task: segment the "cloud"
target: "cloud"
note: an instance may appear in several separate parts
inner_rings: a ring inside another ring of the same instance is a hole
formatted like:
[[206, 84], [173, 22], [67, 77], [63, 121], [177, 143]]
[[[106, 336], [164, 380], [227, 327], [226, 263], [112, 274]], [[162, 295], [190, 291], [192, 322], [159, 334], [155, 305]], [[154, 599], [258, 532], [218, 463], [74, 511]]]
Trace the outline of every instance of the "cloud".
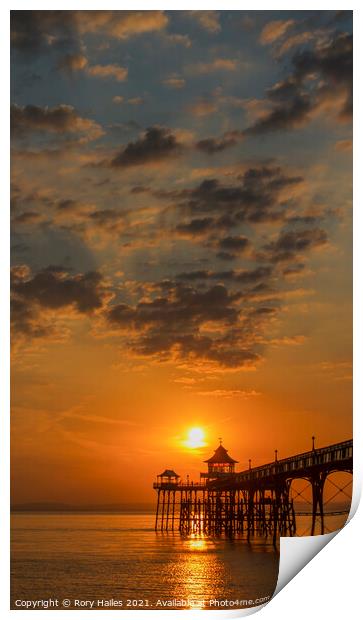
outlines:
[[150, 301], [141, 302], [134, 308], [121, 304], [113, 307], [109, 312], [109, 319], [121, 325], [124, 323], [136, 326], [161, 325], [168, 324], [171, 330], [175, 323], [189, 326], [195, 322], [199, 324], [210, 321], [235, 322], [238, 316], [238, 310], [233, 306], [239, 295], [229, 293], [223, 285], [215, 285], [206, 291], [201, 292], [187, 285], [178, 283], [170, 285], [171, 293], [168, 297], [158, 297]]
[[219, 21], [219, 13], [215, 11], [188, 11], [189, 15], [191, 15], [199, 24], [203, 28], [209, 32], [213, 34], [220, 32], [221, 28]]
[[17, 215], [12, 219], [12, 224], [29, 225], [36, 224], [42, 221], [43, 219], [43, 215], [35, 211], [24, 211]]
[[[253, 365], [259, 360], [259, 354], [254, 351], [249, 331], [254, 329], [251, 324], [239, 333], [237, 328], [240, 313], [237, 305], [240, 298], [240, 293], [230, 293], [225, 286], [217, 284], [203, 291], [185, 284], [169, 282], [164, 288], [167, 292], [148, 301], [141, 301], [134, 306], [123, 304], [116, 304], [107, 311], [107, 318], [110, 326], [124, 334], [134, 334], [129, 340], [129, 345], [135, 354], [163, 361], [178, 360], [192, 365], [205, 364], [218, 368], [235, 369]], [[208, 325], [214, 325], [212, 333], [208, 335]], [[253, 323], [257, 329], [258, 319]]]
[[221, 152], [237, 144], [238, 140], [232, 134], [228, 133], [220, 138], [209, 138], [203, 139], [199, 141], [194, 145], [196, 149], [209, 155], [213, 155], [217, 153]]
[[293, 198], [297, 190], [303, 183], [303, 177], [285, 174], [282, 168], [277, 166], [262, 166], [247, 169], [243, 175], [239, 176], [236, 183], [232, 185], [225, 185], [217, 179], [206, 179], [193, 189], [187, 189], [176, 192], [171, 196], [167, 194], [165, 198], [174, 198], [176, 206], [184, 212], [188, 212], [194, 216], [202, 214], [204, 218], [215, 213], [229, 218], [223, 221], [230, 226], [239, 225], [245, 222], [263, 222], [283, 220], [285, 218], [286, 202], [289, 198]]
[[263, 45], [270, 44], [274, 42], [285, 34], [287, 30], [291, 28], [295, 24], [294, 20], [275, 20], [266, 24], [263, 29], [260, 36], [260, 41]]
[[213, 233], [212, 239], [215, 239], [216, 235], [232, 228], [237, 224], [228, 214], [215, 217], [210, 216], [194, 218], [188, 221], [181, 221], [173, 230], [178, 236], [189, 239], [203, 239], [207, 238]]
[[[110, 305], [105, 314], [111, 333], [122, 338], [124, 344], [133, 355], [159, 363], [171, 362], [189, 370], [222, 372], [254, 368], [261, 361], [264, 347], [278, 344], [303, 344], [303, 335], [296, 338], [267, 340], [265, 333], [270, 323], [275, 321], [280, 308], [278, 302], [279, 292], [271, 287], [272, 280], [277, 278], [274, 265], [261, 265], [252, 269], [217, 271], [204, 269], [179, 273], [173, 278], [149, 284], [139, 291], [139, 301], [133, 304], [123, 302]], [[226, 242], [235, 248], [236, 242]]]
[[201, 62], [190, 65], [187, 69], [188, 72], [194, 74], [207, 74], [219, 71], [235, 71], [238, 69], [239, 61], [236, 59], [222, 58], [218, 58], [210, 62]]
[[88, 63], [88, 59], [83, 54], [79, 53], [72, 54], [68, 54], [61, 59], [58, 65], [59, 68], [63, 70], [71, 73], [85, 69]]
[[306, 340], [306, 336], [302, 335], [298, 335], [294, 336], [284, 336], [280, 338], [275, 338], [269, 341], [271, 345], [278, 346], [300, 346], [304, 344]]
[[189, 36], [184, 34], [170, 34], [166, 36], [167, 41], [173, 44], [178, 44], [182, 45], [187, 48], [189, 48], [192, 46], [192, 42]]
[[133, 36], [162, 30], [168, 25], [168, 16], [162, 11], [152, 10], [150, 11], [75, 11], [75, 20], [78, 25], [81, 33], [94, 32], [102, 32], [112, 37], [123, 39]]
[[310, 119], [315, 106], [308, 95], [296, 92], [295, 96], [281, 104], [277, 105], [275, 109], [265, 115], [244, 131], [244, 135], [259, 135], [271, 132], [289, 129], [293, 129], [304, 126]]
[[117, 81], [121, 82], [126, 80], [128, 76], [128, 69], [117, 64], [99, 65], [89, 65], [87, 57], [80, 53], [74, 53], [72, 54], [68, 54], [61, 59], [58, 64], [58, 68], [69, 73], [74, 73], [78, 71], [83, 71], [93, 77], [106, 79], [109, 78], [113, 78]]
[[169, 129], [155, 126], [147, 129], [143, 136], [136, 140], [127, 144], [110, 162], [111, 167], [118, 168], [123, 168], [158, 163], [177, 156], [181, 153], [183, 147], [174, 134]]
[[313, 40], [316, 35], [315, 31], [305, 31], [293, 35], [286, 38], [279, 46], [276, 51], [276, 55], [280, 56], [288, 52], [291, 48], [299, 46]]
[[147, 193], [151, 190], [150, 189], [148, 186], [138, 185], [131, 188], [130, 193], [135, 194], [140, 194]]
[[123, 244], [136, 234], [132, 217], [134, 213], [136, 218], [140, 216], [141, 209], [134, 209], [134, 210], [110, 207], [101, 208], [96, 205], [72, 199], [57, 200], [53, 206], [53, 214], [49, 214], [49, 225], [58, 227], [63, 231], [68, 231], [72, 236], [77, 235], [89, 246], [99, 248], [110, 242], [110, 238], [116, 239], [120, 244], [120, 235], [124, 234]]
[[326, 360], [314, 365], [314, 371], [318, 370], [319, 374], [326, 375], [326, 377], [333, 381], [351, 381], [353, 377], [352, 366], [352, 360], [334, 360], [328, 361]]
[[139, 96], [140, 97], [135, 97], [127, 99], [127, 104], [131, 105], [136, 106], [143, 104], [145, 102], [143, 98]]
[[42, 52], [46, 49], [50, 50], [59, 48], [63, 51], [64, 47], [71, 46], [74, 39], [73, 30], [73, 11], [31, 11], [11, 11], [11, 44], [13, 48], [27, 55], [34, 54]]
[[182, 280], [189, 281], [193, 281], [209, 279], [220, 281], [232, 281], [244, 285], [255, 284], [264, 280], [268, 280], [273, 274], [273, 268], [270, 266], [260, 266], [254, 269], [220, 271], [196, 270], [189, 272], [184, 272], [177, 274], [176, 278]]
[[345, 33], [336, 33], [322, 42], [318, 40], [313, 47], [296, 53], [292, 59], [292, 73], [284, 80], [277, 83], [266, 92], [272, 109], [258, 119], [243, 132], [246, 135], [257, 135], [275, 131], [292, 129], [306, 125], [313, 117], [321, 111], [326, 111], [340, 121], [351, 120], [352, 111], [352, 35]]
[[294, 260], [303, 252], [327, 244], [327, 234], [323, 229], [315, 228], [313, 229], [309, 229], [293, 231], [281, 231], [276, 241], [271, 242], [265, 245], [264, 248], [266, 252], [264, 258], [272, 262], [281, 262]]
[[163, 30], [168, 25], [168, 19], [164, 11], [112, 11], [92, 10], [68, 11], [56, 10], [50, 11], [11, 11], [11, 40], [13, 48], [28, 55], [56, 51], [63, 51], [67, 49], [76, 49], [82, 46], [82, 36], [86, 34], [93, 34], [112, 37], [118, 39], [126, 39], [130, 37]]
[[352, 150], [353, 144], [351, 139], [346, 139], [348, 140], [340, 140], [335, 143], [334, 150], [338, 151], [339, 152], [351, 152]]
[[126, 81], [128, 74], [128, 69], [115, 64], [111, 64], [107, 65], [100, 65], [88, 66], [87, 73], [93, 77], [106, 78], [113, 78], [117, 81]]
[[102, 275], [96, 271], [80, 274], [71, 275], [67, 270], [59, 266], [50, 266], [33, 274], [28, 267], [23, 265], [12, 268], [11, 277], [12, 323], [15, 335], [23, 335], [29, 337], [43, 337], [56, 335], [57, 331], [50, 318], [51, 314], [64, 309], [70, 309], [81, 315], [92, 314], [101, 310], [110, 298], [110, 294], [103, 281]]
[[11, 107], [11, 129], [14, 136], [23, 136], [37, 132], [41, 132], [57, 134], [80, 134], [83, 140], [94, 140], [103, 135], [103, 131], [100, 125], [93, 120], [81, 117], [72, 106], [66, 105], [59, 105], [52, 108], [46, 107], [41, 107], [33, 105], [21, 106], [14, 104]]
[[206, 217], [204, 218], [196, 218], [191, 220], [191, 221], [179, 223], [176, 227], [176, 232], [180, 233], [189, 237], [197, 237], [204, 236], [217, 228], [217, 224], [215, 219], [211, 217]]
[[191, 377], [180, 377], [174, 379], [174, 383], [179, 383], [185, 386], [189, 386], [193, 385], [197, 382], [195, 378]]
[[218, 247], [222, 250], [230, 253], [234, 255], [237, 254], [241, 254], [245, 253], [248, 248], [249, 248], [250, 244], [249, 240], [243, 236], [239, 235], [237, 236], [229, 236], [218, 240]]
[[45, 308], [55, 309], [73, 305], [81, 313], [88, 313], [103, 307], [105, 290], [102, 281], [102, 275], [98, 272], [89, 272], [85, 274], [70, 275], [63, 267], [50, 266], [32, 275], [23, 270], [19, 271], [16, 267], [12, 272], [12, 292], [18, 298], [25, 300], [30, 304], [34, 302]]
[[283, 268], [282, 273], [286, 278], [292, 278], [301, 277], [302, 274], [303, 276], [306, 269], [306, 268], [304, 263], [294, 263], [291, 265], [289, 265]]
[[179, 90], [180, 89], [184, 88], [185, 84], [185, 79], [180, 76], [176, 75], [178, 74], [174, 74], [164, 79], [162, 82], [164, 85], [170, 88]]
[[218, 398], [231, 398], [236, 397], [249, 398], [259, 396], [261, 393], [254, 390], [229, 389], [215, 389], [213, 390], [200, 391], [196, 393], [201, 396], [211, 397]]
[[205, 99], [201, 99], [196, 102], [188, 107], [191, 114], [196, 117], [204, 117], [213, 114], [218, 111], [218, 107], [216, 102], [210, 101]]

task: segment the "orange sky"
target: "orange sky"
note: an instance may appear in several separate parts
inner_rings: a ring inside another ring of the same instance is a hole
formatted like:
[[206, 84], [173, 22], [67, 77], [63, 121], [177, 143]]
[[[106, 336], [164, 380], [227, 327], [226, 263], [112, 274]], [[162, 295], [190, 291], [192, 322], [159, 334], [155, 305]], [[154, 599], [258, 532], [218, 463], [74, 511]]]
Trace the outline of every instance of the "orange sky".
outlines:
[[[152, 481], [166, 466], [197, 479], [205, 461], [218, 445], [218, 436], [242, 469], [273, 460], [276, 447], [281, 458], [310, 449], [313, 433], [318, 447], [351, 438], [351, 226], [350, 15], [341, 18], [335, 30], [335, 12], [277, 12], [241, 13], [238, 23], [223, 11], [203, 20], [200, 14], [154, 12], [147, 21], [141, 12], [131, 22], [122, 11], [92, 23], [92, 16], [69, 11], [67, 17], [19, 14], [13, 17], [12, 259], [13, 333], [12, 392], [12, 464], [13, 502], [119, 503], [153, 501]], [[201, 427], [205, 433], [205, 447], [191, 450], [184, 442], [191, 427]], [[297, 36], [308, 31], [303, 48], [296, 47]], [[305, 49], [305, 65], [298, 54]]]

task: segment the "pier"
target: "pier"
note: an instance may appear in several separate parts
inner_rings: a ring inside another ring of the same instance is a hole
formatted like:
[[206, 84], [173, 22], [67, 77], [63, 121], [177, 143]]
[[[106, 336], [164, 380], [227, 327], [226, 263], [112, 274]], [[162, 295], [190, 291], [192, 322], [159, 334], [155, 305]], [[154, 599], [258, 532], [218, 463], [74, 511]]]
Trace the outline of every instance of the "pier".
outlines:
[[[313, 438], [312, 450], [280, 460], [277, 459], [277, 450], [273, 462], [252, 468], [250, 460], [248, 469], [240, 472], [235, 471], [236, 460], [231, 457], [223, 446], [221, 441], [213, 456], [205, 462], [208, 466], [208, 472], [201, 472], [199, 482], [188, 481], [184, 482], [174, 470], [168, 469], [159, 474], [153, 486], [157, 493], [157, 501], [155, 521], [155, 530], [163, 532], [178, 531], [183, 534], [232, 535], [240, 533], [246, 535], [247, 539], [252, 535], [257, 534], [271, 536], [275, 544], [279, 536], [296, 536], [296, 514], [291, 489], [292, 481], [299, 479], [306, 480], [311, 489], [312, 501], [312, 512], [299, 514], [311, 514], [311, 535], [316, 534], [318, 519], [320, 523], [320, 535], [325, 533], [324, 487], [328, 476], [336, 472], [347, 472], [352, 474], [353, 466], [353, 441], [349, 440], [317, 449]], [[339, 491], [344, 492], [344, 488], [337, 487]]]

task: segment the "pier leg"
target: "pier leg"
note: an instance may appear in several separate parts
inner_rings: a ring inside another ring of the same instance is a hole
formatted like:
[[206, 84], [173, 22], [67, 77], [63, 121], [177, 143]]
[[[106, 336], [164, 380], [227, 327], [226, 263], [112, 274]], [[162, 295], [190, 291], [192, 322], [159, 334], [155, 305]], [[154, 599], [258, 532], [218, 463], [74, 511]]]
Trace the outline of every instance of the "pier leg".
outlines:
[[167, 503], [166, 520], [166, 531], [168, 531], [169, 527], [169, 517], [170, 499], [170, 490], [168, 490], [167, 493]]
[[176, 499], [175, 495], [176, 495], [175, 491], [173, 491], [172, 496], [172, 531], [174, 531], [174, 527], [175, 509], [175, 499]]
[[312, 522], [311, 535], [315, 535], [316, 519], [319, 513], [321, 522], [321, 534], [324, 534], [324, 512], [323, 497], [323, 493], [325, 478], [324, 474], [319, 474], [311, 480], [312, 488], [313, 509], [312, 510]]
[[155, 531], [157, 531], [158, 527], [158, 518], [159, 508], [160, 494], [160, 490], [158, 490], [157, 497], [156, 518], [155, 516]]
[[165, 530], [164, 529], [164, 525], [165, 507], [165, 490], [163, 490], [162, 493], [162, 509], [161, 526], [161, 531]]

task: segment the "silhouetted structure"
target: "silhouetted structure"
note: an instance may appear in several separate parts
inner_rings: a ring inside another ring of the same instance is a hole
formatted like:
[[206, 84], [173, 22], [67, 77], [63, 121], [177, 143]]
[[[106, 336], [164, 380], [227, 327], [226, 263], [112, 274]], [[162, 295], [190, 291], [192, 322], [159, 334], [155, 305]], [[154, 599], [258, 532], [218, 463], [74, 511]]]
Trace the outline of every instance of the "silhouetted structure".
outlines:
[[235, 460], [228, 455], [228, 451], [222, 446], [222, 441], [220, 438], [220, 444], [215, 451], [214, 455], [205, 461], [204, 462], [208, 464], [208, 472], [206, 473], [202, 472], [200, 475], [202, 479], [210, 480], [223, 478], [226, 474], [229, 475], [234, 473], [235, 469], [235, 464], [239, 462]]
[[353, 461], [353, 442], [350, 440], [315, 450], [314, 437], [313, 450], [281, 460], [277, 460], [277, 450], [274, 462], [240, 472], [235, 472], [235, 465], [238, 461], [229, 456], [221, 441], [213, 456], [205, 461], [208, 465], [208, 472], [200, 473], [200, 482], [182, 482], [177, 474], [172, 470], [166, 470], [158, 476], [153, 486], [157, 491], [157, 504], [155, 526], [155, 531], [171, 531], [178, 530], [182, 533], [203, 533], [212, 535], [242, 533], [246, 533], [248, 538], [251, 534], [258, 533], [272, 536], [275, 543], [278, 536], [294, 536], [296, 532], [296, 521], [294, 507], [290, 492], [292, 480], [305, 478], [312, 486], [312, 519], [311, 536], [315, 533], [317, 517], [320, 517], [322, 535], [324, 531], [324, 507], [323, 498], [324, 486], [327, 476], [333, 472], [342, 471], [352, 473]]

